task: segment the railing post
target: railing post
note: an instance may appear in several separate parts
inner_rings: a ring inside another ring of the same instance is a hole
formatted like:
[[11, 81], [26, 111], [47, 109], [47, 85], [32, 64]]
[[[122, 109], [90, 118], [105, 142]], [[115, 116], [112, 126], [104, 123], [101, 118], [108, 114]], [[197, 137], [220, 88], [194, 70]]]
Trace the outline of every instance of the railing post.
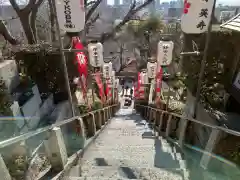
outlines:
[[86, 139], [86, 135], [84, 126], [83, 119], [81, 118], [76, 119], [78, 120], [79, 125], [81, 129], [80, 134], [79, 134], [82, 138], [82, 143], [80, 147], [81, 148], [83, 148], [85, 144]]
[[185, 134], [188, 122], [186, 119], [182, 118], [181, 117], [180, 124], [180, 128], [179, 137], [179, 141], [178, 139], [180, 147], [183, 147], [183, 143], [185, 138]]
[[108, 110], [108, 118], [109, 120], [112, 116], [111, 113], [111, 107], [109, 105]]
[[154, 123], [153, 121], [154, 126], [156, 126], [157, 114], [158, 111], [154, 109]]
[[47, 155], [50, 161], [51, 165], [54, 170], [59, 171], [63, 169], [66, 164], [68, 159], [67, 154], [66, 147], [64, 142], [62, 133], [60, 128], [58, 127], [54, 127], [51, 132], [50, 138], [49, 139], [44, 141], [44, 143]]
[[153, 109], [149, 108], [149, 120], [148, 118], [149, 122], [150, 124], [152, 120], [152, 110]]
[[90, 114], [92, 117], [90, 119], [90, 125], [89, 123], [90, 127], [89, 126], [90, 133], [93, 137], [94, 136], [96, 132], [96, 126], [94, 113], [90, 113]]
[[101, 120], [103, 126], [105, 124], [105, 120], [104, 111], [102, 108], [100, 111], [101, 115]]
[[147, 115], [147, 118], [146, 118], [149, 122], [150, 112], [150, 108], [148, 106], [147, 110], [148, 108], [147, 113], [148, 111]]
[[163, 123], [163, 120], [164, 112], [162, 112], [160, 118], [159, 131], [159, 135], [161, 132], [162, 127]]
[[102, 119], [100, 110], [99, 110], [95, 112], [99, 115], [97, 115], [98, 118], [96, 120], [96, 127], [97, 129], [101, 129], [102, 125], [102, 120], [100, 119]]
[[6, 180], [12, 180], [12, 179], [7, 167], [6, 166], [6, 165], [3, 159], [1, 153], [0, 156], [0, 171], [1, 179]]
[[169, 114], [168, 120], [167, 121], [166, 134], [165, 134], [167, 138], [170, 134], [171, 132], [171, 126], [172, 118], [172, 114]]
[[205, 150], [200, 162], [200, 166], [205, 169], [207, 169], [207, 167], [211, 158], [210, 152], [211, 154], [212, 152], [212, 151], [214, 148], [220, 133], [220, 130], [218, 129], [212, 129], [212, 131], [209, 138], [205, 148]]
[[107, 116], [107, 112], [105, 107], [104, 109], [104, 115], [105, 123], [106, 123], [108, 119]]
[[144, 107], [144, 117], [147, 121], [147, 107]]

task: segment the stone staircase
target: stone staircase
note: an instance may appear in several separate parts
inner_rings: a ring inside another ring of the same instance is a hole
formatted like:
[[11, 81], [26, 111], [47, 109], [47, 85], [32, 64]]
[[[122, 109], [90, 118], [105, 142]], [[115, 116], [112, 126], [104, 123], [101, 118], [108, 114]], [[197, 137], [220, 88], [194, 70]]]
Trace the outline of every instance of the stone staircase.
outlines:
[[136, 114], [130, 109], [121, 109], [108, 126], [90, 146], [84, 154], [83, 157], [77, 165], [72, 167], [69, 173], [65, 177], [66, 180], [96, 180], [100, 179], [103, 180], [107, 179], [116, 180], [138, 179], [147, 180], [188, 180], [188, 172], [186, 169], [186, 162], [183, 160], [181, 155], [168, 141], [161, 137], [156, 137], [145, 121], [140, 116]]

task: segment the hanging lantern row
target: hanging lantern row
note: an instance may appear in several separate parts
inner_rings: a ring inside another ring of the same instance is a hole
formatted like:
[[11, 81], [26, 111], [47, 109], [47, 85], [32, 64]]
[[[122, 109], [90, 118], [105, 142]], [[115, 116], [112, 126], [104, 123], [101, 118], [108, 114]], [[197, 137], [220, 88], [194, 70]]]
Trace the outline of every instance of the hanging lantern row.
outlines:
[[161, 66], [167, 66], [171, 64], [172, 60], [172, 56], [173, 52], [174, 44], [172, 41], [159, 41], [158, 45], [157, 58], [158, 64]]
[[148, 76], [146, 72], [141, 72], [140, 74], [140, 78], [141, 84], [148, 84]]
[[115, 84], [114, 88], [118, 88], [119, 86], [119, 79], [115, 79]]
[[148, 78], [155, 78], [157, 69], [157, 63], [155, 62], [148, 62], [147, 65], [147, 72]]
[[108, 63], [104, 63], [103, 66], [103, 76], [105, 79], [109, 79], [112, 75], [113, 68], [112, 67], [112, 63], [110, 62]]
[[91, 66], [96, 67], [102, 67], [104, 63], [103, 58], [103, 45], [99, 42], [97, 43], [92, 43], [88, 44], [89, 62], [90, 61]]

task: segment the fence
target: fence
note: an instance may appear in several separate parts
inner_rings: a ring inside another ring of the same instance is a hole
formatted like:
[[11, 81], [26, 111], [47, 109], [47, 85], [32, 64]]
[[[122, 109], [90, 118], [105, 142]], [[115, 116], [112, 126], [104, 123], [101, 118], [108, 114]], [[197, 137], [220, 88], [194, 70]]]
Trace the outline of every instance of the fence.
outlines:
[[[218, 126], [212, 125], [173, 113], [168, 112], [163, 110], [154, 108], [147, 106], [136, 104], [135, 107], [136, 111], [140, 112], [143, 117], [146, 118], [149, 123], [152, 124], [155, 132], [159, 133], [159, 135], [163, 136], [176, 145], [180, 148], [182, 152], [189, 152], [189, 150], [197, 153], [200, 158], [197, 161], [197, 157], [195, 160], [202, 169], [208, 171], [213, 171], [213, 164], [217, 169], [216, 171], [222, 172], [219, 167], [221, 166], [222, 170], [227, 177], [227, 179], [238, 179], [240, 176], [240, 171], [239, 167], [235, 164], [223, 158], [213, 154], [213, 150], [218, 142], [221, 136], [227, 133], [238, 137], [240, 136], [240, 132], [238, 132]], [[194, 135], [193, 130], [191, 133], [191, 124], [198, 125], [198, 126], [206, 129], [210, 129], [210, 134], [208, 139], [204, 147], [204, 150], [193, 145], [191, 145], [191, 139]]]
[[38, 179], [50, 172], [55, 172], [59, 173], [57, 177], [63, 176], [68, 167], [77, 162], [78, 159], [84, 150], [97, 135], [103, 130], [111, 116], [113, 116], [119, 107], [119, 104], [117, 104], [94, 111], [59, 122], [50, 126], [46, 127], [0, 142], [0, 174], [4, 180], [11, 180], [12, 178], [29, 180]]

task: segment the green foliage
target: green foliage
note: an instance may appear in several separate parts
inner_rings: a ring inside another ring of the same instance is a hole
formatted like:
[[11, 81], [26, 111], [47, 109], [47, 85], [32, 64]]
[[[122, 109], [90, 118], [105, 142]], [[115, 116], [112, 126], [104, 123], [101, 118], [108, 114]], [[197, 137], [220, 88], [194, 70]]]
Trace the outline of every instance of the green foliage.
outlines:
[[161, 32], [165, 27], [164, 23], [162, 21], [159, 17], [153, 16], [150, 17], [144, 21], [136, 21], [138, 20], [130, 21], [127, 25], [127, 31], [133, 34], [136, 38], [140, 39], [144, 39], [146, 31], [147, 31], [152, 35]]
[[102, 103], [99, 101], [95, 101], [92, 106], [92, 110], [97, 110], [102, 108]]
[[80, 114], [85, 114], [89, 112], [89, 109], [87, 105], [80, 105], [78, 106]]
[[[38, 86], [40, 93], [55, 92], [66, 92], [66, 89], [64, 76], [63, 65], [61, 62], [61, 55], [58, 49], [54, 48], [50, 45], [45, 43], [45, 44], [23, 47], [20, 51], [16, 53], [16, 58], [19, 65], [21, 69], [25, 68], [27, 76], [31, 77], [31, 78]], [[76, 66], [74, 62], [74, 53], [66, 53], [66, 59], [68, 70], [71, 89], [74, 93], [75, 89], [75, 85], [70, 82], [73, 82], [73, 78], [77, 76], [77, 70]]]
[[[208, 52], [207, 61], [205, 65], [204, 78], [201, 87], [201, 100], [207, 109], [208, 108], [221, 109], [223, 106], [223, 95], [226, 89], [227, 89], [231, 86], [235, 71], [239, 69], [239, 64], [237, 66], [233, 63], [236, 59], [236, 55], [239, 50], [240, 34], [236, 34], [231, 32], [219, 31], [213, 31], [211, 35], [211, 40]], [[184, 55], [182, 63], [183, 71], [185, 73], [186, 77], [184, 81], [190, 91], [195, 95], [200, 69], [200, 65], [202, 58], [202, 56], [197, 57], [185, 56]], [[200, 51], [203, 52], [205, 45], [205, 34], [201, 35], [184, 35], [184, 41], [185, 45], [182, 51], [188, 52], [192, 52], [192, 40], [197, 43]]]
[[3, 116], [12, 116], [12, 112], [10, 108], [10, 107], [12, 104], [11, 98], [10, 97], [7, 91], [7, 86], [6, 88], [5, 84], [3, 80], [0, 80], [0, 115]]

